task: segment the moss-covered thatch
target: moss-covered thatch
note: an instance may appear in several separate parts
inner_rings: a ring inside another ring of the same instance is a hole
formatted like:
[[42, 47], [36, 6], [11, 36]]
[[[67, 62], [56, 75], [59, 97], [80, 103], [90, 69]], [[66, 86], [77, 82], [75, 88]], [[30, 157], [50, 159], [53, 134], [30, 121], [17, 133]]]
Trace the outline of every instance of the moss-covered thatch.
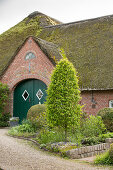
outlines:
[[1, 76], [3, 72], [6, 68], [13, 56], [15, 55], [22, 45], [27, 37], [32, 36], [38, 37], [42, 31], [45, 26], [59, 24], [60, 22], [43, 14], [38, 12], [35, 12], [31, 14], [26, 18], [18, 24], [7, 31], [0, 35], [0, 76]]
[[[1, 35], [0, 36], [0, 72], [2, 72], [3, 68], [6, 67], [7, 62], [13, 55], [16, 50], [25, 39], [27, 37], [31, 35], [35, 36], [52, 43], [56, 44], [64, 49], [68, 58], [74, 65], [78, 72], [79, 80], [79, 84], [81, 88], [86, 89], [113, 89], [113, 64], [112, 60], [113, 52], [113, 15], [109, 16], [83, 21], [72, 23], [56, 25], [53, 24], [59, 24], [56, 20], [50, 18], [49, 20], [47, 16], [41, 14], [35, 15], [31, 15], [25, 19], [17, 25]], [[47, 50], [46, 44], [45, 46], [44, 44], [43, 49]], [[55, 56], [57, 56], [57, 52]], [[55, 26], [49, 26], [53, 25]], [[47, 52], [50, 53], [50, 51]]]

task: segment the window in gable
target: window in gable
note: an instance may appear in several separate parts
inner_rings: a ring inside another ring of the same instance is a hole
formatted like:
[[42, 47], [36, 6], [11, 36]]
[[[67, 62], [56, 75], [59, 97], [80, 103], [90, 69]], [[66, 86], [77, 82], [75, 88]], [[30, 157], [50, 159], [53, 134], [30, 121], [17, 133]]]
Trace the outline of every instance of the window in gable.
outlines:
[[37, 57], [33, 54], [35, 53], [30, 52], [26, 54], [25, 59], [27, 60], [32, 59]]

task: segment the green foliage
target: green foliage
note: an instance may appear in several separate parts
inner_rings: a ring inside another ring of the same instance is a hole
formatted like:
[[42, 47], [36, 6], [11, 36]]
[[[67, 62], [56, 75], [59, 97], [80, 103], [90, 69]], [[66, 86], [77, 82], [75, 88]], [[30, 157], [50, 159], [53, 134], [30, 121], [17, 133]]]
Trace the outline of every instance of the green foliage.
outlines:
[[104, 132], [105, 132], [106, 129], [104, 124], [103, 123], [102, 118], [100, 116], [96, 116], [90, 115], [90, 117], [86, 119], [86, 120], [81, 128], [82, 128], [81, 131], [84, 137], [93, 137], [98, 136]]
[[112, 164], [113, 164], [113, 142], [110, 146], [109, 153]]
[[113, 133], [108, 133], [104, 134], [100, 134], [100, 135], [96, 137], [96, 136], [84, 138], [82, 138], [81, 143], [84, 145], [93, 145], [101, 143], [105, 143], [105, 139], [108, 138], [113, 138]]
[[49, 143], [60, 142], [65, 140], [65, 136], [63, 132], [61, 130], [57, 129], [50, 130], [43, 128], [45, 129], [41, 129], [40, 134], [39, 132], [38, 136], [36, 140], [41, 144], [45, 144]]
[[11, 135], [16, 136], [22, 136], [26, 137], [34, 135], [36, 130], [33, 126], [31, 122], [28, 120], [24, 120], [22, 123], [22, 125], [16, 126], [11, 128], [8, 133]]
[[84, 145], [95, 145], [99, 143], [99, 138], [94, 136], [93, 137], [89, 137], [82, 139], [81, 143]]
[[29, 110], [27, 116], [28, 119], [32, 122], [33, 126], [34, 126], [39, 129], [46, 125], [46, 121], [45, 114], [46, 108], [44, 104], [39, 104], [32, 106]]
[[67, 130], [71, 129], [73, 127], [78, 128], [79, 126], [80, 121], [81, 107], [78, 103], [80, 99], [80, 93], [78, 83], [78, 79], [76, 75], [77, 74], [76, 71], [71, 63], [65, 58], [65, 59], [60, 60], [60, 61], [54, 70], [51, 77], [51, 82], [47, 91], [48, 96], [47, 97], [47, 103], [46, 101], [47, 109], [46, 113], [47, 115], [47, 119], [50, 126], [54, 126], [63, 127], [65, 131], [66, 136], [67, 134]]
[[104, 108], [102, 109], [98, 112], [99, 117], [100, 116], [101, 116], [104, 123], [108, 131], [113, 132], [113, 108]]
[[97, 156], [94, 162], [96, 163], [94, 164], [98, 164], [111, 165], [112, 164], [109, 153], [109, 151], [106, 152], [102, 154]]
[[9, 89], [7, 85], [0, 82], [0, 113], [4, 113], [4, 109], [7, 103], [9, 91]]
[[102, 164], [109, 165], [113, 165], [113, 144], [111, 144], [109, 151], [108, 151], [103, 154], [97, 156], [95, 160], [95, 164]]
[[105, 142], [105, 139], [108, 138], [113, 138], [113, 132], [109, 133], [99, 135], [99, 141], [101, 142]]
[[5, 127], [9, 126], [8, 120], [9, 122], [10, 114], [9, 113], [1, 114], [0, 112], [0, 127]]

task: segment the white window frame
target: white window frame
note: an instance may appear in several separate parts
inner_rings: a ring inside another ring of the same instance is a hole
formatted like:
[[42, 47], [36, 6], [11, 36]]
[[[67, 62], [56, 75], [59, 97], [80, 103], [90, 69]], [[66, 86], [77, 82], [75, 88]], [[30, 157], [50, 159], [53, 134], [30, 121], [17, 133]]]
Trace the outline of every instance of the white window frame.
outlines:
[[109, 108], [113, 108], [113, 100], [110, 100], [109, 103]]

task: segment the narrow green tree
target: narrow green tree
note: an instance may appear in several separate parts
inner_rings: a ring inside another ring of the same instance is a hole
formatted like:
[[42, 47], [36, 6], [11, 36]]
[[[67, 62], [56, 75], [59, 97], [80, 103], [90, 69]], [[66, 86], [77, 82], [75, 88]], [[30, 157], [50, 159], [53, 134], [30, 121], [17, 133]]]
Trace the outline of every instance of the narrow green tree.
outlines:
[[48, 88], [47, 93], [48, 94], [46, 103], [47, 107], [47, 119], [50, 125], [52, 126], [56, 126], [64, 128], [65, 134], [65, 140], [67, 140], [67, 131], [73, 127], [78, 127], [78, 126], [80, 122], [81, 107], [78, 103], [80, 99], [80, 93], [78, 83], [77, 73], [75, 69], [71, 63], [65, 58], [61, 60], [60, 61], [54, 70], [51, 76], [51, 82]]

